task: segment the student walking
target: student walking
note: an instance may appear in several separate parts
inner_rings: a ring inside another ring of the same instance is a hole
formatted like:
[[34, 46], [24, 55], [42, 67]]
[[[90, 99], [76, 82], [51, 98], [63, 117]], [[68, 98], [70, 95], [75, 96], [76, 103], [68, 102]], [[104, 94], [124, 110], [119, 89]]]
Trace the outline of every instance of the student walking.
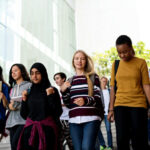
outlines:
[[[130, 149], [129, 145], [129, 141], [131, 137], [132, 145], [133, 150], [148, 150], [147, 117], [147, 107], [146, 96], [150, 105], [150, 88], [147, 65], [144, 59], [138, 58], [135, 55], [134, 49], [133, 49], [131, 40], [128, 36], [124, 35], [120, 35], [116, 41], [116, 46], [118, 54], [121, 60], [120, 61], [116, 75], [115, 73], [115, 68], [116, 63], [113, 63], [112, 67], [111, 80], [111, 95], [109, 111], [108, 118], [110, 120], [115, 118], [117, 141], [118, 150], [128, 150]], [[118, 87], [115, 93], [114, 87]], [[116, 83], [115, 85], [115, 81], [116, 79]]]
[[[99, 78], [94, 72], [94, 67], [93, 63], [91, 59], [84, 51], [79, 50], [75, 52], [75, 53], [72, 60], [72, 64], [75, 70], [75, 74], [70, 80], [65, 82], [61, 87], [62, 97], [63, 95], [63, 100], [66, 106], [70, 108], [69, 113], [70, 132], [72, 137], [73, 145], [75, 150], [93, 150], [95, 146], [95, 143], [101, 120], [102, 120], [104, 109], [103, 111], [103, 106], [101, 101], [100, 90], [100, 85]], [[99, 110], [97, 106], [97, 105], [99, 105]]]
[[[69, 109], [64, 105], [61, 93], [60, 92], [61, 103], [63, 111], [62, 115], [60, 116], [61, 128], [61, 133], [60, 137], [61, 147], [63, 147], [63, 143], [65, 142], [65, 139], [70, 150], [73, 150], [73, 146], [71, 137], [70, 137], [69, 122]], [[65, 73], [61, 72], [59, 72], [55, 74], [54, 77], [53, 77], [57, 85], [60, 87], [63, 85], [66, 80], [66, 78], [67, 78]]]
[[112, 139], [111, 124], [108, 120], [107, 118], [108, 114], [108, 110], [110, 101], [110, 93], [108, 87], [107, 89], [108, 80], [104, 75], [101, 79], [101, 88], [104, 101], [104, 108], [105, 112], [104, 117], [104, 121], [107, 133], [107, 138], [108, 146], [106, 149], [106, 144], [102, 133], [100, 128], [100, 131], [99, 129], [98, 136], [100, 144], [100, 150], [105, 150], [103, 149], [112, 150], [113, 146]]
[[29, 77], [25, 67], [21, 64], [13, 64], [11, 68], [9, 74], [9, 81], [11, 89], [10, 96], [10, 102], [8, 106], [10, 112], [6, 123], [6, 127], [10, 132], [10, 138], [11, 150], [15, 150], [17, 149], [17, 145], [19, 138], [21, 130], [22, 130], [25, 123], [25, 121], [20, 115], [20, 110], [22, 98], [22, 92], [30, 87], [31, 85]]
[[58, 90], [54, 87], [52, 87], [48, 78], [47, 71], [45, 67], [42, 63], [34, 63], [31, 68], [30, 70], [30, 74], [32, 85], [30, 89], [31, 90], [24, 91], [23, 94], [23, 99], [21, 107], [21, 115], [25, 120], [26, 118], [26, 123], [21, 134], [18, 144], [17, 150], [58, 150], [58, 128], [57, 124], [59, 123], [59, 118], [62, 112], [61, 104], [59, 95]]

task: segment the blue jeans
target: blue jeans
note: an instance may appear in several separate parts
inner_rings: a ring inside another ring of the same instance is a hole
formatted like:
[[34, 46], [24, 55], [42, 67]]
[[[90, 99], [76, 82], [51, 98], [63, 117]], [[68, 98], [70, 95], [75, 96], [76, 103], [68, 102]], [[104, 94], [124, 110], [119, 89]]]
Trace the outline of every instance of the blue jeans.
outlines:
[[[108, 145], [109, 147], [113, 147], [112, 140], [112, 135], [111, 128], [111, 124], [107, 119], [107, 115], [104, 115], [104, 120], [107, 133], [107, 137]], [[99, 139], [100, 145], [105, 146], [106, 146], [104, 138], [102, 134], [101, 129], [100, 129], [98, 133], [98, 137]]]
[[[93, 150], [100, 150], [100, 144], [98, 136], [97, 136], [95, 145], [95, 149]], [[98, 130], [98, 132], [99, 132], [99, 131]]]
[[94, 150], [96, 138], [97, 138], [97, 134], [99, 129], [100, 123], [100, 121], [99, 120], [96, 120], [92, 121], [84, 123], [78, 124], [74, 123], [70, 123], [70, 133], [71, 135], [74, 148], [74, 150]]

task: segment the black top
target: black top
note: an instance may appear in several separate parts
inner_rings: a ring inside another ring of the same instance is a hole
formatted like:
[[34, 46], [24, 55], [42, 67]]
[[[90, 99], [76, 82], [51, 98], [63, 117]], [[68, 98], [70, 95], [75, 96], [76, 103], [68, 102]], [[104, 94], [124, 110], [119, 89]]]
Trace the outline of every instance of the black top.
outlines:
[[59, 120], [59, 118], [62, 112], [61, 102], [59, 94], [57, 89], [55, 88], [54, 87], [55, 92], [54, 94], [50, 94], [48, 97], [45, 90], [43, 90], [42, 86], [39, 84], [33, 84], [31, 88], [31, 90], [26, 101], [22, 101], [21, 112], [20, 112], [22, 117], [25, 119], [28, 117], [32, 120], [35, 121], [40, 121], [48, 117], [48, 116], [52, 116], [54, 119], [55, 120]]

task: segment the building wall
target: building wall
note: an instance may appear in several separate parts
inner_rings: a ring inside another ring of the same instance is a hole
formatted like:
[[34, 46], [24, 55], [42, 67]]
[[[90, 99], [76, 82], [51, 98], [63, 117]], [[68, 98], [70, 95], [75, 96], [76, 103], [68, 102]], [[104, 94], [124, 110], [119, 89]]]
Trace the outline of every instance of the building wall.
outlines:
[[115, 46], [115, 41], [119, 35], [125, 34], [131, 37], [133, 44], [135, 44], [139, 41], [143, 41], [146, 45], [146, 46], [149, 50], [150, 45], [149, 38], [150, 32], [149, 28], [150, 24], [149, 16], [150, 12], [149, 5], [150, 7], [150, 1], [148, 0], [94, 0], [76, 0], [76, 25], [77, 45], [77, 49], [83, 49], [87, 51], [90, 55], [94, 51], [102, 52], [102, 54], [105, 50], [109, 50], [111, 47]]
[[0, 64], [4, 69], [5, 75], [8, 74], [10, 67], [13, 63], [22, 63], [26, 66], [28, 70], [34, 62], [40, 62], [44, 63], [47, 69], [51, 80], [54, 74], [58, 71], [62, 71], [66, 73], [69, 77], [72, 72], [71, 62], [72, 56], [76, 49], [75, 32], [75, 12], [72, 6], [69, 5], [66, 0], [31, 0], [29, 1], [25, 0], [19, 1], [21, 0], [0, 0], [0, 44], [0, 54], [1, 52], [0, 59]]

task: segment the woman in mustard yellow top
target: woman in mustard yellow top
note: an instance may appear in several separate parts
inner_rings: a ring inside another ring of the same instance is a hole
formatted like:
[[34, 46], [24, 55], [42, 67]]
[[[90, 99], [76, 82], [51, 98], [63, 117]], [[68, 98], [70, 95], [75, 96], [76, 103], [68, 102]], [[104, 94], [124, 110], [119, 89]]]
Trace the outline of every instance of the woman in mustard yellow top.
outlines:
[[[116, 75], [115, 74], [115, 64], [114, 62], [112, 66], [111, 83], [111, 94], [110, 105], [109, 109], [108, 120], [112, 121], [115, 119], [117, 139], [117, 144], [118, 150], [130, 150], [129, 143], [130, 138], [132, 142], [132, 146], [133, 150], [148, 150], [147, 121], [147, 107], [146, 96], [150, 105], [150, 86], [149, 81], [148, 70], [147, 65], [144, 59], [138, 58], [134, 56], [135, 54], [134, 50], [132, 46], [132, 42], [130, 38], [129, 37], [125, 35], [121, 35], [116, 41], [116, 46], [118, 54], [121, 60], [120, 61]], [[116, 94], [114, 90], [115, 82], [115, 78], [117, 83], [116, 82], [117, 89]]]

